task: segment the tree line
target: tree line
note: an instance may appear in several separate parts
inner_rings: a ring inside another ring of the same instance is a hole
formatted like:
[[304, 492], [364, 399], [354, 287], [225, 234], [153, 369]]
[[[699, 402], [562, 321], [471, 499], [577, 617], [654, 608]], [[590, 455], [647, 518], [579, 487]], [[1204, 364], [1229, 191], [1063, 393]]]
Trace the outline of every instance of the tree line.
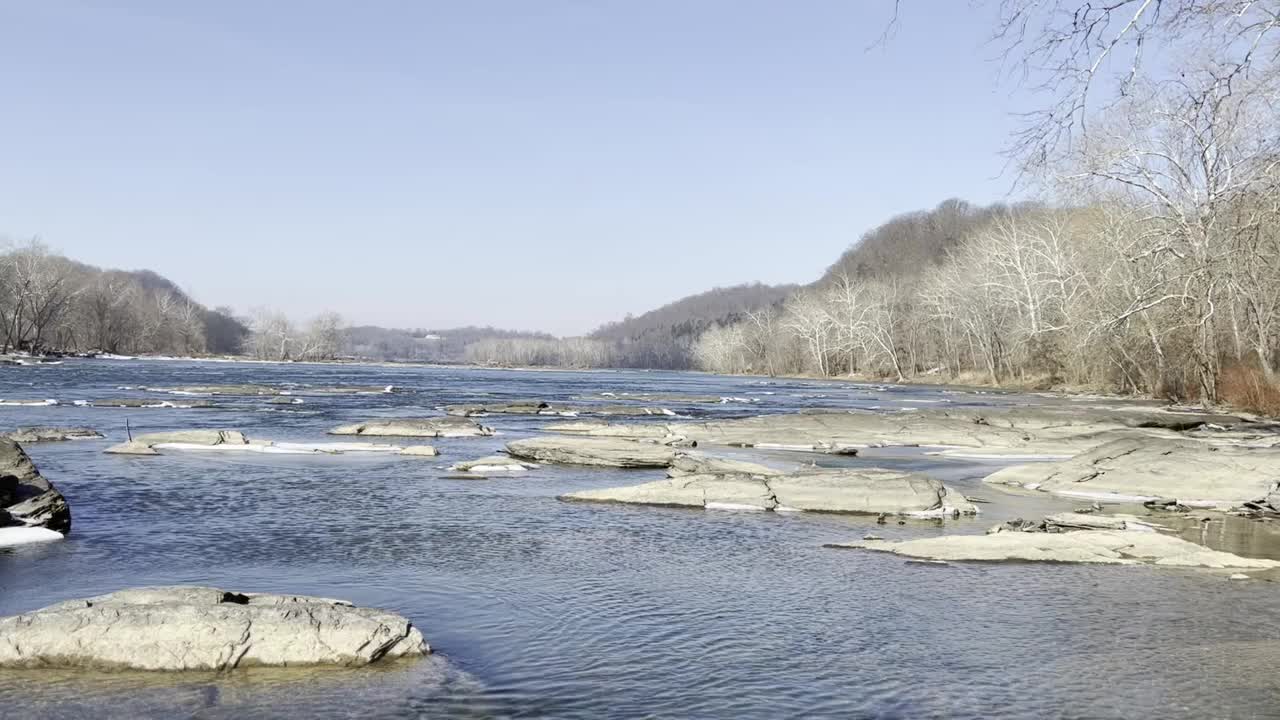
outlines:
[[52, 251], [38, 239], [0, 247], [0, 352], [22, 351], [40, 353], [46, 351], [168, 354], [237, 353], [247, 329], [225, 309], [208, 310], [167, 280], [153, 273], [104, 270], [71, 260]]

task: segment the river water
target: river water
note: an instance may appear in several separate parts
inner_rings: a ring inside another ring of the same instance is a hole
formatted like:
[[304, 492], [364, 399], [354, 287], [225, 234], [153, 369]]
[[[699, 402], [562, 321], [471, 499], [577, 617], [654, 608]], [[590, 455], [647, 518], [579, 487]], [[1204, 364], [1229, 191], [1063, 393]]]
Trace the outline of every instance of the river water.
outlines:
[[[517, 478], [470, 480], [451, 478], [447, 464], [497, 451], [504, 442], [532, 434], [553, 418], [491, 417], [497, 437], [436, 441], [441, 458], [180, 454], [141, 458], [101, 454], [127, 432], [202, 427], [233, 428], [266, 439], [319, 441], [336, 424], [378, 417], [436, 414], [444, 403], [538, 398], [557, 402], [611, 391], [710, 394], [755, 400], [714, 405], [663, 404], [691, 416], [729, 417], [823, 407], [896, 408], [1069, 401], [987, 392], [649, 372], [523, 372], [494, 370], [156, 361], [70, 360], [59, 366], [0, 368], [0, 399], [58, 399], [56, 407], [0, 407], [0, 425], [89, 425], [109, 439], [33, 445], [27, 451], [70, 501], [75, 527], [64, 542], [0, 550], [0, 616], [132, 586], [182, 583], [338, 597], [403, 613], [421, 629], [437, 653], [428, 660], [355, 670], [252, 670], [218, 675], [86, 674], [33, 671], [0, 673], [0, 717], [83, 718], [428, 717], [985, 718], [1280, 717], [1280, 586], [1262, 582], [1228, 582], [1222, 575], [1154, 568], [1016, 564], [913, 565], [896, 556], [821, 547], [872, 532], [891, 538], [978, 531], [1002, 519], [1067, 509], [1069, 501], [1001, 494], [978, 482], [999, 464], [928, 457], [918, 450], [872, 451], [859, 458], [816, 456], [820, 465], [881, 465], [924, 470], [990, 502], [977, 519], [878, 526], [871, 517], [685, 510], [560, 502], [562, 492], [658, 479], [663, 472], [544, 467]], [[221, 399], [218, 409], [115, 409], [75, 407], [72, 401], [161, 395], [119, 388], [248, 382], [308, 388], [393, 385], [403, 392], [306, 398], [302, 405], [277, 406], [258, 398]], [[776, 452], [752, 458], [777, 463], [810, 462], [814, 456]]]

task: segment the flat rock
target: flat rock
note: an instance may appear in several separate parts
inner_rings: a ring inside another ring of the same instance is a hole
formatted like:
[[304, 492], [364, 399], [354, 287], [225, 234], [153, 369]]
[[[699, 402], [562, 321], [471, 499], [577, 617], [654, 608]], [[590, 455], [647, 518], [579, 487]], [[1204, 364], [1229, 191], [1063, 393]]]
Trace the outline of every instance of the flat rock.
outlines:
[[381, 419], [340, 426], [329, 431], [329, 434], [341, 435], [443, 438], [452, 438], [490, 436], [494, 434], [493, 430], [468, 419], [460, 417], [433, 417], [429, 418], [409, 418]]
[[628, 424], [588, 422], [558, 424], [547, 428], [553, 432], [600, 437], [680, 437], [692, 442], [746, 447], [823, 452], [854, 452], [858, 447], [921, 446], [944, 448], [944, 453], [979, 458], [1032, 457], [1065, 458], [1120, 437], [1177, 438], [1179, 430], [1217, 420], [1228, 421], [1218, 416], [1198, 416], [1155, 411], [1122, 411], [1070, 407], [1043, 409], [923, 410], [889, 413], [854, 411], [815, 411], [706, 422]]
[[674, 412], [664, 408], [648, 407], [629, 405], [562, 405], [539, 401], [522, 401], [510, 403], [473, 404], [448, 405], [443, 408], [448, 415], [464, 417], [481, 416], [500, 414], [575, 417], [581, 415], [621, 416], [674, 416]]
[[218, 407], [215, 403], [208, 400], [196, 399], [177, 401], [129, 398], [109, 399], [87, 401], [84, 405], [96, 408], [166, 409], [208, 409]]
[[173, 387], [148, 387], [143, 389], [153, 392], [181, 395], [220, 395], [243, 396], [278, 395], [283, 392], [278, 388], [257, 384], [247, 383], [241, 384], [193, 385]]
[[0, 438], [0, 529], [11, 529], [0, 540], [0, 545], [30, 542], [37, 538], [55, 539], [49, 532], [65, 534], [71, 530], [71, 512], [65, 498], [49, 481], [42, 476], [18, 443], [10, 439]]
[[404, 448], [396, 445], [359, 442], [337, 442], [315, 443], [250, 439], [239, 431], [198, 429], [135, 435], [132, 440], [107, 448], [106, 453], [150, 456], [163, 454], [164, 451], [209, 452], [226, 452], [301, 455], [392, 454], [414, 455], [427, 453], [427, 445], [414, 448]]
[[960, 494], [937, 480], [918, 474], [872, 468], [853, 470], [829, 470], [783, 475], [754, 475], [738, 473], [687, 475], [629, 486], [576, 492], [561, 496], [566, 500], [695, 507], [710, 509], [741, 509], [866, 514], [884, 514], [920, 517], [941, 517], [978, 513], [977, 508]]
[[1074, 532], [1050, 533], [1005, 532], [983, 535], [954, 535], [901, 541], [865, 540], [828, 545], [828, 547], [863, 549], [888, 552], [913, 558], [948, 561], [1006, 561], [1084, 563], [1124, 565], [1148, 564], [1161, 566], [1246, 569], [1280, 567], [1280, 561], [1240, 557], [1230, 553], [1215, 551], [1182, 539], [1158, 533], [1108, 530], [1082, 530]]
[[986, 477], [983, 481], [995, 485], [1006, 485], [1071, 497], [1130, 502], [1143, 502], [1160, 498], [1171, 498], [1186, 506], [1227, 508], [1266, 498], [1280, 483], [1280, 449], [1244, 448], [1212, 445], [1196, 441], [1171, 441], [1148, 438], [1125, 438], [1102, 445], [1062, 462], [1027, 464], [1003, 469]]
[[404, 448], [399, 451], [399, 455], [423, 457], [435, 457], [439, 455], [438, 451], [434, 446], [426, 445], [419, 445]]
[[513, 457], [540, 463], [582, 465], [628, 468], [664, 468], [670, 466], [677, 456], [677, 451], [665, 445], [625, 439], [550, 436], [524, 439], [511, 442], [506, 445], [506, 452]]
[[722, 396], [655, 392], [632, 393], [628, 392], [601, 392], [598, 397], [629, 401], [656, 403], [689, 404], [687, 405], [702, 404], [754, 403], [759, 401], [751, 398]]
[[0, 618], [0, 667], [59, 667], [114, 670], [121, 669], [156, 671], [224, 671], [239, 667], [319, 665], [360, 666], [388, 659], [424, 655], [431, 651], [418, 630], [407, 619], [387, 611], [354, 607], [348, 603], [315, 597], [227, 592], [212, 588], [177, 586], [127, 590], [92, 598], [61, 603], [22, 615]]
[[97, 439], [105, 437], [100, 433], [92, 428], [80, 427], [22, 427], [0, 436], [21, 443], [53, 442], [86, 439]]

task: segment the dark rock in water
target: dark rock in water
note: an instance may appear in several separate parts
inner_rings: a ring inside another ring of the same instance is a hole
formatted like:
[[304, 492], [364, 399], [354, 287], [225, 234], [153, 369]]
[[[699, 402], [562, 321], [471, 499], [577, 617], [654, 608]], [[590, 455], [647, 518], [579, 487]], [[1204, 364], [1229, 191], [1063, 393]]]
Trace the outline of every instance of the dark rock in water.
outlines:
[[41, 476], [35, 466], [17, 442], [6, 438], [0, 438], [0, 509], [4, 514], [0, 519], [0, 527], [9, 526], [41, 527], [65, 534], [71, 529], [71, 513], [65, 498], [48, 480]]

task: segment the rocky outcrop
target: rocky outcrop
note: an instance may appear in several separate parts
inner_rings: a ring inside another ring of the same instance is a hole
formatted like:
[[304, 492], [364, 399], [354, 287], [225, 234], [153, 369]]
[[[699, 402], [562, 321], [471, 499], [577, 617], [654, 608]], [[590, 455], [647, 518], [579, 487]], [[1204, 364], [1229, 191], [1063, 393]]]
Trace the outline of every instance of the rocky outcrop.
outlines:
[[18, 443], [9, 439], [0, 439], [0, 545], [44, 539], [59, 539], [50, 533], [65, 534], [71, 530], [71, 512], [65, 498], [49, 481], [42, 476]]
[[[743, 404], [759, 402], [753, 398], [721, 396], [717, 395], [703, 395], [655, 392], [642, 392], [638, 393], [624, 392], [601, 392], [598, 397], [604, 398], [640, 402], [682, 404], [690, 405], [701, 404], [724, 404], [739, 403]], [[596, 399], [594, 396], [581, 399]]]
[[919, 517], [948, 517], [979, 512], [974, 505], [953, 489], [934, 479], [918, 474], [872, 468], [855, 470], [825, 470], [784, 475], [756, 475], [737, 473], [686, 475], [625, 487], [575, 492], [561, 497], [567, 500], [692, 507], [710, 509], [730, 509], [900, 515]]
[[86, 439], [97, 439], [105, 437], [100, 433], [92, 428], [80, 427], [21, 427], [11, 432], [5, 433], [0, 436], [21, 443], [53, 442]]
[[380, 419], [340, 426], [329, 431], [332, 435], [351, 435], [389, 437], [453, 438], [490, 436], [494, 434], [493, 430], [468, 419], [460, 417], [434, 417], [430, 418], [406, 418]]
[[449, 469], [456, 472], [480, 475], [514, 473], [520, 473], [539, 467], [537, 464], [519, 460], [509, 456], [499, 455], [492, 455], [472, 460], [455, 463]]
[[113, 454], [158, 455], [157, 446], [165, 445], [214, 447], [215, 446], [244, 446], [250, 444], [248, 438], [241, 431], [229, 430], [194, 429], [188, 430], [139, 434], [126, 442], [107, 448], [104, 452]]
[[401, 447], [396, 445], [358, 442], [310, 443], [250, 439], [241, 432], [233, 430], [211, 430], [199, 429], [136, 435], [131, 440], [108, 448], [105, 452], [115, 454], [152, 456], [162, 454], [166, 451], [209, 452], [247, 452], [269, 454], [301, 454], [320, 455], [379, 454], [418, 455], [435, 452], [430, 446]]
[[874, 539], [828, 545], [827, 547], [865, 549], [936, 561], [1002, 561], [1088, 563], [1122, 565], [1146, 564], [1179, 567], [1247, 569], [1280, 567], [1280, 561], [1248, 558], [1209, 549], [1188, 541], [1154, 532], [1137, 532], [1122, 530], [1082, 530], [1073, 532], [1048, 533], [1040, 532], [1002, 532], [983, 535], [956, 535], [897, 541]]
[[540, 463], [630, 468], [664, 468], [670, 466], [677, 456], [677, 450], [664, 445], [624, 439], [549, 436], [524, 439], [511, 442], [506, 445], [506, 452], [513, 457]]
[[1102, 445], [1063, 462], [1028, 464], [1003, 469], [984, 478], [987, 483], [1041, 491], [1063, 496], [1115, 501], [1140, 502], [1166, 498], [1185, 506], [1229, 508], [1266, 497], [1280, 485], [1280, 449], [1238, 448], [1185, 440], [1177, 441], [1125, 438]]
[[387, 611], [354, 607], [346, 602], [312, 597], [229, 592], [212, 588], [176, 586], [127, 590], [88, 599], [66, 602], [18, 616], [0, 618], [0, 667], [54, 667], [164, 671], [225, 671], [240, 667], [318, 665], [361, 666], [379, 661], [427, 654], [431, 651], [418, 629], [403, 617]]
[[553, 432], [597, 437], [680, 438], [696, 443], [831, 453], [855, 452], [858, 447], [926, 446], [946, 449], [945, 454], [981, 458], [1030, 457], [1066, 458], [1120, 437], [1177, 438], [1177, 431], [1225, 418], [1153, 411], [1096, 410], [1070, 407], [1044, 409], [922, 410], [887, 413], [852, 411], [822, 411], [772, 415], [713, 422], [647, 424], [613, 424], [597, 422], [562, 423], [548, 427]]
[[404, 448], [399, 451], [398, 455], [418, 457], [435, 457], [439, 455], [438, 451], [434, 446], [426, 445], [419, 445]]
[[444, 409], [447, 415], [465, 417], [483, 416], [498, 414], [573, 417], [582, 415], [621, 416], [674, 416], [674, 412], [665, 408], [647, 407], [628, 405], [560, 405], [539, 401], [521, 401], [508, 403], [446, 405]]

